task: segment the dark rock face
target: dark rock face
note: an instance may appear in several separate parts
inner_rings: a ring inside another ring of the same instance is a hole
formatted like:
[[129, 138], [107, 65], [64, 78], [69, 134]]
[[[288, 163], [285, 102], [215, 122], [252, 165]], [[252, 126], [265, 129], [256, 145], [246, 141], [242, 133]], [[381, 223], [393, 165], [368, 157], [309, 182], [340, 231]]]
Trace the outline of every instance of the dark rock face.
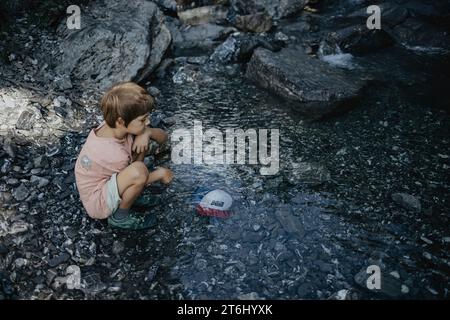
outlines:
[[158, 65], [171, 40], [171, 35], [164, 23], [164, 17], [158, 8], [154, 3], [142, 0], [132, 2], [114, 1], [101, 1], [93, 3], [83, 18], [81, 30], [68, 30], [64, 24], [60, 26], [59, 31], [65, 39], [61, 46], [64, 53], [61, 62], [57, 71], [62, 74], [69, 74], [74, 81], [84, 87], [96, 87], [104, 89], [119, 81], [132, 80], [139, 82], [146, 78]]
[[168, 26], [173, 38], [172, 46], [171, 44], [172, 53], [178, 56], [183, 55], [191, 56], [192, 55], [199, 55], [212, 53], [215, 47], [225, 40], [227, 36], [237, 30], [234, 28], [221, 26], [214, 24], [206, 23], [201, 25], [191, 26], [184, 26], [177, 20], [168, 18]]
[[[379, 3], [381, 11], [381, 28], [400, 44], [410, 47], [429, 47], [437, 49], [446, 50], [450, 50], [450, 37], [448, 30], [450, 23], [450, 4], [448, 1], [414, 0], [399, 0], [397, 1], [383, 1]], [[368, 15], [365, 10], [369, 4], [365, 1], [360, 2], [360, 9], [355, 10], [355, 5], [349, 1], [343, 1], [343, 13], [336, 18], [352, 24], [359, 24], [367, 19]]]
[[385, 30], [370, 30], [364, 26], [357, 25], [342, 29], [339, 30], [331, 34], [326, 41], [332, 42], [340, 46], [343, 52], [348, 52], [354, 54], [361, 54], [372, 53], [376, 51], [392, 45], [396, 42], [394, 40]]
[[265, 49], [259, 48], [255, 51], [253, 56], [248, 66], [246, 76], [250, 79], [254, 80], [257, 84], [283, 97], [288, 100], [299, 103], [296, 108], [299, 112], [314, 116], [319, 116], [334, 112], [340, 105], [336, 102], [341, 102], [358, 96], [365, 83], [361, 80], [353, 77], [338, 69], [330, 67], [329, 65], [304, 53], [303, 48], [297, 46], [287, 48], [275, 53]]
[[275, 19], [283, 18], [288, 16], [294, 14], [303, 9], [308, 2], [308, 0], [232, 0], [231, 3], [236, 7], [239, 12], [246, 14], [251, 14], [264, 11], [266, 12]]

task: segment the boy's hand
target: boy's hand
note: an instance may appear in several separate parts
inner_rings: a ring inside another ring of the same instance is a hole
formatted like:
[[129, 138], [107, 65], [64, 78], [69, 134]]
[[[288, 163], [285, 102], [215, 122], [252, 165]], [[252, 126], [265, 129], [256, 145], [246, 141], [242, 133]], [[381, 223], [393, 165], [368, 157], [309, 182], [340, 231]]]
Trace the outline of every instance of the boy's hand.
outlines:
[[132, 151], [137, 154], [144, 153], [146, 153], [149, 149], [149, 138], [150, 138], [149, 134], [145, 133], [140, 135], [139, 135], [134, 138], [133, 146], [132, 147]]

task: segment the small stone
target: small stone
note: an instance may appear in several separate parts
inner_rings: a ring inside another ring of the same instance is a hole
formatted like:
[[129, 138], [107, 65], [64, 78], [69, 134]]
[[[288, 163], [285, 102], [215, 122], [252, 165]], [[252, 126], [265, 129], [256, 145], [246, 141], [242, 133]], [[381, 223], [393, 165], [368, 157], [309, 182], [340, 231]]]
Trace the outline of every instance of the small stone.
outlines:
[[408, 210], [416, 212], [420, 212], [421, 210], [421, 205], [419, 199], [411, 195], [404, 193], [396, 193], [392, 194], [392, 200], [400, 206]]
[[160, 91], [158, 88], [152, 86], [148, 88], [148, 91], [151, 96], [155, 97], [159, 96], [161, 92]]
[[172, 126], [176, 124], [176, 117], [172, 116], [173, 117], [167, 117], [162, 120], [165, 125], [168, 126]]
[[45, 156], [39, 156], [33, 159], [34, 168], [42, 168], [46, 167], [48, 163], [46, 158], [43, 157]]
[[159, 268], [159, 266], [155, 264], [150, 267], [148, 272], [147, 274], [146, 281], [153, 281], [153, 280], [155, 277]]
[[44, 178], [33, 175], [33, 177], [32, 175], [30, 181], [34, 186], [35, 184], [38, 188], [42, 188], [49, 184], [49, 180]]
[[27, 187], [22, 183], [19, 187], [14, 190], [13, 193], [14, 198], [18, 201], [22, 201], [28, 197], [29, 193], [29, 191]]
[[125, 248], [124, 244], [122, 242], [115, 240], [117, 241], [114, 241], [113, 245], [112, 250], [115, 255], [117, 255], [123, 252]]
[[14, 178], [9, 178], [6, 182], [7, 184], [12, 186], [14, 187], [19, 185], [20, 183], [20, 181], [18, 179]]
[[258, 232], [256, 231], [260, 230], [261, 226], [257, 224], [254, 224], [252, 227], [255, 232]]
[[238, 295], [238, 300], [259, 300], [261, 299], [256, 292], [251, 292], [249, 293]]
[[409, 289], [406, 285], [402, 285], [401, 287], [401, 291], [404, 295], [405, 294], [409, 293]]
[[30, 130], [33, 128], [34, 124], [34, 113], [29, 110], [25, 110], [20, 114], [19, 118], [16, 123], [16, 129], [21, 130]]
[[28, 260], [27, 260], [23, 258], [17, 258], [14, 262], [14, 264], [16, 268], [20, 268], [27, 265], [28, 264]]
[[264, 13], [258, 13], [256, 14], [241, 16], [236, 17], [235, 26], [244, 31], [249, 31], [257, 33], [261, 33], [269, 31], [273, 25], [272, 18], [268, 15]]
[[423, 236], [421, 236], [420, 239], [426, 243], [429, 244], [433, 244], [433, 241]]
[[56, 256], [48, 261], [48, 265], [53, 268], [63, 263], [68, 261], [70, 259], [70, 255], [68, 253], [64, 252], [57, 256]]

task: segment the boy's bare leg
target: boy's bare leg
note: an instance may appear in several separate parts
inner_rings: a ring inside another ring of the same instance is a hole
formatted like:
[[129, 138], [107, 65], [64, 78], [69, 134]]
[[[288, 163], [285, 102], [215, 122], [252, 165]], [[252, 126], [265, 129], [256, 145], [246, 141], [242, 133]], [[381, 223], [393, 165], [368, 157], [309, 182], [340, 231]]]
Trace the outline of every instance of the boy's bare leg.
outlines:
[[119, 208], [124, 209], [129, 209], [142, 192], [146, 184], [149, 175], [148, 170], [144, 163], [140, 161], [136, 161], [131, 164], [117, 175], [117, 182], [119, 194], [122, 200], [120, 204]]

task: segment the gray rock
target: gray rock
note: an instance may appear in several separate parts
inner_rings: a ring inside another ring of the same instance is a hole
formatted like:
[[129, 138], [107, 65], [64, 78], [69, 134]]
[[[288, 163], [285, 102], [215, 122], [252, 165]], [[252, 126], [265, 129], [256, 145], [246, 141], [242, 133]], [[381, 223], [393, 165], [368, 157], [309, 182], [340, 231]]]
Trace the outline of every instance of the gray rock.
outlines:
[[30, 192], [26, 186], [22, 183], [20, 186], [13, 191], [13, 197], [18, 201], [22, 201], [26, 199], [30, 193]]
[[358, 300], [360, 299], [360, 295], [358, 291], [352, 288], [353, 289], [344, 289], [340, 290], [333, 294], [327, 299], [329, 300]]
[[238, 295], [237, 299], [240, 300], [262, 300], [256, 292], [249, 292], [251, 293], [242, 294]]
[[47, 158], [46, 158], [43, 156], [38, 156], [33, 159], [34, 168], [44, 168], [49, 165], [48, 164]]
[[292, 213], [292, 208], [288, 205], [280, 205], [275, 211], [275, 216], [278, 221], [284, 230], [288, 233], [297, 236], [301, 240], [305, 235], [305, 231], [304, 227], [297, 217]]
[[64, 252], [59, 255], [54, 257], [48, 261], [48, 265], [53, 268], [59, 265], [68, 261], [71, 257], [68, 253]]
[[245, 14], [250, 14], [264, 11], [274, 18], [277, 19], [283, 18], [296, 13], [303, 9], [308, 2], [308, 0], [231, 0], [232, 5], [238, 9], [240, 13], [241, 12]]
[[356, 26], [351, 26], [332, 33], [328, 36], [327, 41], [339, 45], [343, 52], [348, 52], [354, 54], [359, 54], [372, 53], [378, 50], [385, 48], [394, 44], [395, 42], [391, 36], [385, 30], [371, 30], [364, 26], [358, 25]]
[[6, 180], [6, 182], [7, 184], [12, 186], [14, 187], [19, 186], [20, 182], [18, 179], [14, 178], [10, 178]]
[[393, 193], [392, 196], [393, 201], [400, 206], [408, 210], [415, 212], [420, 212], [421, 210], [421, 204], [418, 198], [413, 196], [406, 193]]
[[160, 95], [160, 90], [158, 88], [151, 86], [153, 87], [149, 87], [148, 90], [149, 94], [153, 96], [154, 97], [156, 97]]
[[195, 26], [183, 26], [178, 20], [171, 18], [167, 18], [167, 25], [173, 37], [172, 48], [174, 55], [178, 56], [209, 55], [213, 52], [214, 48], [220, 44], [230, 34], [236, 31], [236, 29], [231, 27], [224, 27], [209, 23]]
[[302, 47], [296, 46], [283, 49], [276, 53], [260, 48], [256, 49], [247, 68], [246, 76], [262, 87], [271, 91], [294, 103], [293, 107], [296, 111], [313, 117], [317, 117], [343, 110], [343, 102], [358, 96], [365, 83], [363, 80], [352, 76], [342, 70], [332, 67], [324, 62], [307, 55]]
[[181, 22], [185, 24], [192, 25], [198, 25], [208, 23], [216, 23], [224, 21], [226, 18], [228, 13], [228, 9], [226, 7], [218, 5], [214, 5], [212, 6], [205, 6], [183, 11], [179, 11], [178, 16]]
[[240, 16], [236, 17], [235, 26], [240, 30], [253, 32], [260, 33], [269, 31], [272, 27], [273, 23], [272, 24], [272, 19], [269, 15], [262, 13], [257, 14]]
[[119, 81], [133, 80], [139, 82], [148, 77], [158, 65], [171, 40], [171, 35], [164, 23], [164, 17], [159, 9], [153, 2], [142, 0], [128, 2], [116, 0], [110, 1], [98, 1], [91, 4], [84, 12], [82, 21], [84, 27], [80, 30], [69, 30], [63, 22], [58, 31], [64, 38], [61, 48], [64, 52], [62, 59], [58, 65], [57, 72], [61, 74], [70, 74], [72, 80], [83, 87], [92, 89], [94, 86], [104, 90]]
[[113, 244], [112, 251], [115, 255], [117, 255], [123, 252], [125, 248], [124, 244], [121, 242], [116, 240]]
[[42, 188], [48, 185], [49, 181], [48, 179], [41, 177], [37, 177], [39, 176], [32, 175], [30, 179], [30, 182], [35, 185], [39, 188]]
[[294, 185], [319, 185], [325, 182], [330, 181], [331, 177], [330, 173], [327, 168], [317, 163], [311, 162], [313, 163], [302, 162], [297, 163], [291, 163], [289, 169], [285, 172], [285, 176], [288, 182]]
[[154, 0], [152, 1], [159, 5], [161, 9], [169, 11], [176, 12], [177, 8], [177, 5], [176, 0]]
[[16, 129], [23, 130], [30, 130], [32, 129], [34, 125], [35, 115], [31, 110], [24, 110], [20, 115], [18, 120], [17, 121], [16, 125]]
[[214, 61], [225, 63], [226, 63], [230, 62], [234, 60], [234, 56], [237, 49], [237, 43], [236, 39], [232, 36], [230, 36], [226, 41], [216, 48], [214, 52], [211, 56], [210, 59]]
[[[9, 139], [5, 139], [4, 143], [3, 144], [3, 150], [7, 153], [9, 157], [14, 158], [15, 156], [15, 148], [14, 146]], [[2, 170], [3, 172], [3, 168], [2, 166]], [[5, 164], [7, 163], [6, 161]]]

